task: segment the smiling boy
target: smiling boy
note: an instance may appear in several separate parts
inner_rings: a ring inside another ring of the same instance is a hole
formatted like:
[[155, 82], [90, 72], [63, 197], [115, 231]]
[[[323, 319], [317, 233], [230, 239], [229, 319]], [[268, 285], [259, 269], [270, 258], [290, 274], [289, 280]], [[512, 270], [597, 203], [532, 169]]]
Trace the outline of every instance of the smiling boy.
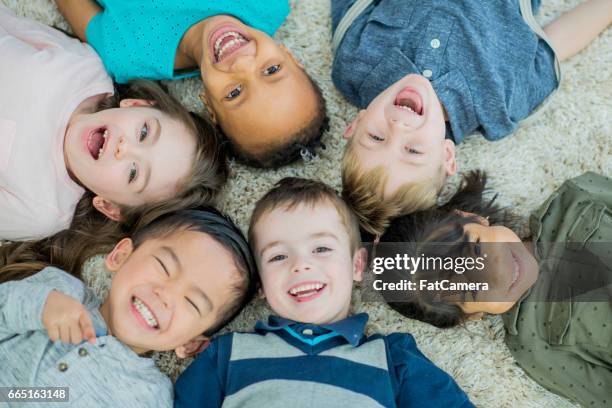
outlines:
[[479, 132], [488, 140], [495, 141], [507, 136], [536, 117], [559, 86], [561, 78], [559, 63], [582, 50], [612, 22], [612, 2], [605, 0], [587, 0], [543, 27], [534, 19], [541, 0], [480, 1], [476, 0], [441, 1], [435, 0], [331, 0], [335, 53], [332, 74], [333, 83], [351, 103], [363, 109], [349, 125], [344, 136], [348, 140], [343, 161], [343, 195], [357, 214], [363, 229], [374, 235], [382, 234], [390, 218], [426, 208], [435, 203], [447, 177], [456, 173], [455, 146], [472, 133]]
[[366, 252], [360, 245], [357, 221], [346, 205], [331, 188], [320, 182], [294, 178], [287, 178], [282, 180], [257, 203], [251, 219], [249, 237], [259, 270], [264, 295], [276, 315], [256, 324], [254, 333], [231, 333], [215, 339], [211, 344], [179, 378], [175, 387], [177, 407], [263, 406], [274, 407], [352, 406], [361, 407], [407, 407], [425, 400], [432, 406], [472, 407], [471, 402], [450, 376], [431, 363], [418, 349], [411, 335], [397, 333], [385, 336], [379, 335], [366, 336], [364, 332], [368, 317], [364, 312], [353, 316], [349, 313], [353, 281], [361, 281], [366, 263]]
[[0, 372], [0, 386], [69, 387], [69, 406], [164, 407], [172, 406], [172, 383], [160, 371], [147, 353], [151, 351], [174, 351], [180, 359], [199, 353], [208, 343], [208, 337], [233, 318], [254, 293], [254, 263], [245, 239], [231, 221], [213, 210], [185, 210], [159, 219], [118, 243], [106, 258], [105, 265], [114, 275], [110, 289], [105, 299], [100, 299], [79, 280], [57, 268], [49, 267], [23, 280], [0, 284], [0, 358], [3, 368]]

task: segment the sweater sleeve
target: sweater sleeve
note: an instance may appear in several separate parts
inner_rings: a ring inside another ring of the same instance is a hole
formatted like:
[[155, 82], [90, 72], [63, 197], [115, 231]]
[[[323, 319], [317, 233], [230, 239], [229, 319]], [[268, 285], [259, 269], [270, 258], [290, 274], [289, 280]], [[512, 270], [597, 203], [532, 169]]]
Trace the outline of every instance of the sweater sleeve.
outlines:
[[395, 333], [386, 337], [390, 362], [390, 367], [393, 371], [396, 381], [394, 381], [397, 407], [420, 407], [426, 400], [428, 406], [443, 407], [459, 407], [463, 408], [474, 407], [463, 390], [459, 387], [451, 376], [435, 365], [420, 352], [413, 337], [409, 334]]
[[221, 407], [225, 394], [224, 380], [228, 362], [227, 358], [231, 349], [231, 342], [232, 334], [228, 334], [215, 339], [206, 350], [202, 352], [180, 376], [175, 385], [175, 400], [174, 404], [175, 408], [196, 407], [200, 408], [205, 407]]
[[82, 301], [84, 297], [84, 286], [82, 282], [63, 271], [56, 268], [49, 267], [30, 277], [20, 281], [13, 281], [0, 284], [0, 339], [25, 332], [44, 329], [41, 318], [45, 303], [50, 292], [56, 290]]

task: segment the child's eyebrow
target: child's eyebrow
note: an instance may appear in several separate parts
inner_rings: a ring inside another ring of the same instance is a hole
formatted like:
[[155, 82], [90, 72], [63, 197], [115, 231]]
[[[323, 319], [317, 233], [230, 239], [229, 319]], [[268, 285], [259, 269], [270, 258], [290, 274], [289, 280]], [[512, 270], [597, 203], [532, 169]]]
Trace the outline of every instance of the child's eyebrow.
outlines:
[[281, 244], [281, 241], [274, 241], [269, 243], [265, 246], [264, 246], [259, 252], [260, 257], [264, 252], [273, 247]]
[[174, 263], [176, 268], [180, 271], [182, 271], [182, 265], [180, 261], [180, 260], [175, 252], [172, 248], [167, 246], [163, 246], [162, 248], [161, 246], [161, 250], [167, 252]]
[[323, 238], [327, 237], [332, 238], [337, 241], [339, 241], [338, 237], [334, 234], [331, 232], [325, 231], [320, 232], [314, 233], [310, 235], [310, 238]]

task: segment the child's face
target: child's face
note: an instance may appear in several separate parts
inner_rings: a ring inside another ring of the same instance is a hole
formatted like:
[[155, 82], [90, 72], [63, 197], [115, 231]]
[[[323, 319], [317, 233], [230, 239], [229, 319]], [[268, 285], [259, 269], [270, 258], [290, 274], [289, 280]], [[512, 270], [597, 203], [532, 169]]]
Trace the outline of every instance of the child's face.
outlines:
[[429, 81], [420, 75], [411, 74], [392, 85], [374, 99], [366, 110], [362, 110], [346, 130], [344, 137], [351, 140], [351, 148], [355, 150], [359, 158], [361, 170], [368, 171], [381, 166], [385, 169], [388, 180], [384, 190], [385, 197], [392, 196], [401, 185], [432, 179], [442, 170], [448, 175], [454, 174], [456, 169], [454, 143], [450, 140], [445, 139], [445, 122], [443, 109]]
[[202, 37], [203, 54], [200, 64], [204, 86], [203, 97], [216, 122], [220, 124], [226, 134], [244, 150], [256, 154], [267, 150], [271, 147], [287, 142], [288, 137], [307, 125], [315, 116], [317, 108], [317, 98], [301, 63], [284, 47], [279, 45], [267, 34], [246, 25], [231, 16], [216, 16], [207, 20]]
[[351, 253], [349, 235], [334, 205], [330, 203], [322, 203], [312, 206], [300, 205], [290, 210], [285, 207], [278, 208], [262, 216], [255, 226], [255, 237], [256, 245], [254, 249], [265, 296], [271, 308], [278, 315], [295, 321], [319, 324], [329, 323], [343, 319], [348, 315], [351, 297], [353, 281], [361, 281], [364, 261], [362, 250]]
[[111, 334], [138, 353], [154, 350], [159, 351], [176, 350], [178, 357], [183, 357], [198, 348], [205, 339], [201, 334], [215, 323], [223, 306], [235, 295], [232, 288], [239, 273], [230, 252], [208, 235], [197, 231], [181, 230], [164, 237], [147, 239], [134, 251], [131, 240], [124, 238], [106, 258], [106, 265], [114, 274], [109, 294], [101, 309]]
[[64, 149], [66, 165], [70, 173], [84, 186], [109, 202], [120, 205], [134, 206], [167, 198], [176, 194], [180, 183], [189, 173], [195, 152], [195, 139], [181, 123], [158, 110], [150, 107], [137, 105], [147, 105], [147, 101], [131, 100], [123, 100], [120, 108], [104, 110], [96, 113], [77, 115], [70, 122], [64, 140]]
[[535, 282], [538, 276], [539, 268], [537, 261], [528, 248], [512, 230], [503, 226], [489, 226], [488, 221], [483, 219], [480, 223], [471, 223], [464, 226], [464, 230], [469, 236], [470, 242], [479, 243], [480, 252], [485, 258], [485, 267], [481, 276], [475, 278], [480, 282], [489, 282], [489, 290], [474, 293], [473, 301], [463, 303], [459, 306], [468, 314], [482, 313], [501, 314], [510, 309], [519, 299]]

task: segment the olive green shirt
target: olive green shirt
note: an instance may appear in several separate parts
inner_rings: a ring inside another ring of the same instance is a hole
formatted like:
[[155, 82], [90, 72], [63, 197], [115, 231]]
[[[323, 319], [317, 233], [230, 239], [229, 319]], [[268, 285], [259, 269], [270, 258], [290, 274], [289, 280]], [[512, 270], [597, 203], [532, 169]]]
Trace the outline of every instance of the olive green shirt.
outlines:
[[[506, 343], [517, 362], [532, 378], [546, 388], [581, 404], [587, 407], [612, 407], [612, 304], [610, 300], [610, 267], [612, 263], [612, 179], [593, 173], [586, 174], [567, 181], [532, 215], [530, 224], [533, 235], [535, 254], [540, 266], [540, 276], [535, 284], [510, 311], [502, 316], [507, 330]], [[580, 251], [587, 255], [581, 257], [586, 267], [565, 268], [565, 273], [582, 274], [592, 273], [592, 265], [604, 265], [603, 272], [596, 278], [604, 284], [599, 286], [599, 295], [594, 297], [588, 292], [576, 288], [583, 280], [581, 276], [573, 281], [576, 285], [555, 283], [559, 270], [555, 257], [560, 247]], [[551, 295], [551, 286], [563, 294], [555, 298], [556, 292]], [[555, 278], [546, 280], [546, 276]]]

